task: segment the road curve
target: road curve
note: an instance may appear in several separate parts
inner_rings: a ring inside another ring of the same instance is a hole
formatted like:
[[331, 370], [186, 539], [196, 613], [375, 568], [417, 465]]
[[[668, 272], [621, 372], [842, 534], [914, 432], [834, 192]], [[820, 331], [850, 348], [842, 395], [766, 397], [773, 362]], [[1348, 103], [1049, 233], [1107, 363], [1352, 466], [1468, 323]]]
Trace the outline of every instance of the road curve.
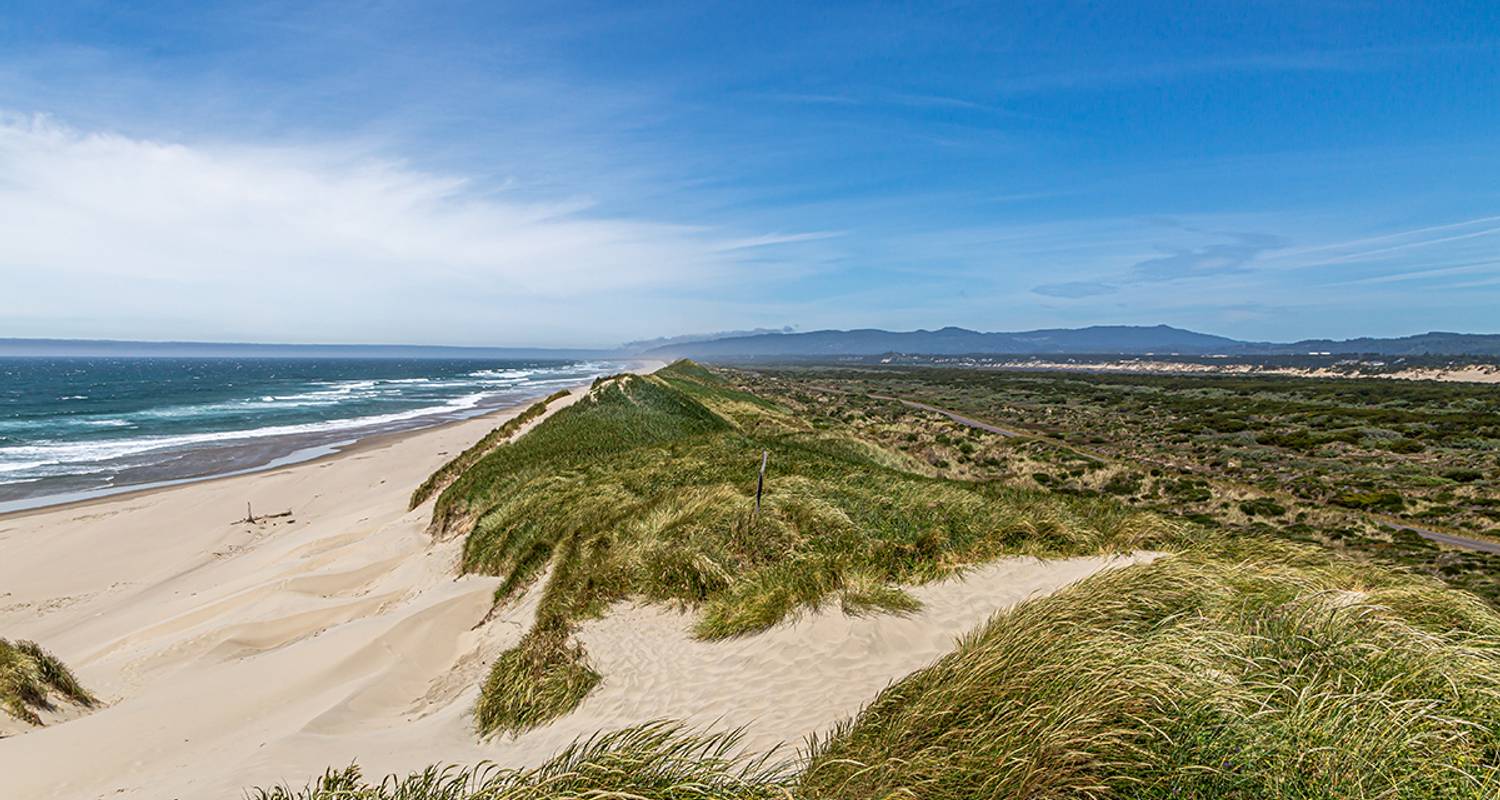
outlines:
[[1385, 526], [1396, 529], [1413, 532], [1424, 538], [1434, 542], [1458, 548], [1500, 555], [1500, 542], [1476, 539], [1424, 529], [1409, 525], [1386, 522]]

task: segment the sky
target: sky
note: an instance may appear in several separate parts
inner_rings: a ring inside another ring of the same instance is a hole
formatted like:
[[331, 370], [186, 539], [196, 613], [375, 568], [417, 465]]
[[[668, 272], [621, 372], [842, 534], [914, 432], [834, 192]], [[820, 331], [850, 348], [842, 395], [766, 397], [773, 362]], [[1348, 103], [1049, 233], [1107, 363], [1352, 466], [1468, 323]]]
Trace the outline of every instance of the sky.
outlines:
[[241, 341], [583, 346], [726, 329], [931, 328], [953, 325], [988, 331], [1108, 324], [1167, 324], [1250, 340], [1403, 335], [1430, 330], [1500, 333], [1500, 5], [1494, 2], [778, 3], [370, 2], [134, 3], [0, 2], [0, 336]]

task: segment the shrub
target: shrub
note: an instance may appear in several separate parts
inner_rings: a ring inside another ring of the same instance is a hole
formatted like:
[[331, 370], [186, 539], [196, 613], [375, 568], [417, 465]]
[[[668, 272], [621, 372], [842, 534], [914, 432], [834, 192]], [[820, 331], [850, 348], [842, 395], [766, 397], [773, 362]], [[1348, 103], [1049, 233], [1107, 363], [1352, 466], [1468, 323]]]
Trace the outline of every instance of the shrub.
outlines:
[[1331, 499], [1333, 503], [1350, 509], [1390, 512], [1398, 512], [1404, 509], [1405, 501], [1399, 493], [1392, 491], [1348, 491], [1337, 494]]
[[1240, 511], [1250, 517], [1262, 516], [1267, 517], [1279, 517], [1286, 514], [1287, 509], [1273, 499], [1263, 497], [1241, 502], [1239, 506]]

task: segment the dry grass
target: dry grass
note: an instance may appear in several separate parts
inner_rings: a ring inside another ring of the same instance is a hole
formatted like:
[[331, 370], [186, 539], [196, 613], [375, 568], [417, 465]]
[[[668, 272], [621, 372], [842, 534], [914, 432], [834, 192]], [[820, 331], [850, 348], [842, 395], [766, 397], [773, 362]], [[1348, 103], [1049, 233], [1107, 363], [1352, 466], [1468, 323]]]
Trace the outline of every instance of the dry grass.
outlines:
[[671, 724], [653, 723], [575, 743], [537, 769], [507, 770], [484, 764], [472, 769], [434, 768], [402, 778], [391, 777], [377, 784], [365, 783], [357, 766], [331, 771], [300, 791], [284, 787], [256, 790], [248, 796], [253, 800], [545, 800], [560, 798], [603, 800], [784, 800], [787, 775], [764, 759], [747, 759], [738, 755], [738, 733], [699, 735]]
[[55, 709], [54, 697], [85, 707], [94, 707], [96, 699], [81, 686], [71, 672], [60, 660], [31, 641], [10, 642], [0, 638], [0, 704], [12, 717], [34, 725], [40, 725], [42, 720], [38, 712]]
[[322, 788], [257, 798], [480, 799], [497, 798], [800, 798], [807, 800], [1114, 798], [1470, 799], [1500, 797], [1500, 616], [1480, 600], [1425, 578], [1337, 558], [1315, 549], [1263, 539], [1196, 548], [1146, 564], [1105, 573], [998, 615], [940, 661], [888, 688], [862, 712], [778, 767], [729, 755], [729, 739], [703, 738], [658, 723], [579, 743], [545, 766], [530, 772], [432, 770], [374, 787], [359, 783], [357, 770], [330, 774]]
[[1258, 541], [1229, 553], [1191, 552], [1093, 578], [1000, 615], [935, 665], [891, 687], [850, 723], [815, 743], [797, 795], [806, 798], [1006, 798], [1039, 797], [1222, 798], [1495, 798], [1500, 785], [1500, 617], [1476, 598], [1416, 577], [1333, 559], [1309, 549]]

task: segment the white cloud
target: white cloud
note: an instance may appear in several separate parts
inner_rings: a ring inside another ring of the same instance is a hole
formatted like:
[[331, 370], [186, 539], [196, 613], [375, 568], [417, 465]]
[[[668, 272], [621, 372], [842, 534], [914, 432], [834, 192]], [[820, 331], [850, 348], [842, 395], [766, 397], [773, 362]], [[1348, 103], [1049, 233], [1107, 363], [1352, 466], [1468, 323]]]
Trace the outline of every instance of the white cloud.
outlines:
[[[546, 324], [573, 332], [574, 342], [611, 340], [613, 334], [632, 332], [623, 300], [664, 290], [710, 292], [737, 276], [736, 251], [757, 240], [653, 221], [599, 217], [585, 200], [543, 204], [480, 192], [459, 178], [425, 173], [397, 162], [343, 154], [326, 145], [302, 149], [173, 144], [73, 129], [43, 117], [0, 117], [0, 286], [0, 335], [30, 335], [507, 343], [537, 341], [527, 331]], [[766, 239], [798, 240], [796, 234]]]

